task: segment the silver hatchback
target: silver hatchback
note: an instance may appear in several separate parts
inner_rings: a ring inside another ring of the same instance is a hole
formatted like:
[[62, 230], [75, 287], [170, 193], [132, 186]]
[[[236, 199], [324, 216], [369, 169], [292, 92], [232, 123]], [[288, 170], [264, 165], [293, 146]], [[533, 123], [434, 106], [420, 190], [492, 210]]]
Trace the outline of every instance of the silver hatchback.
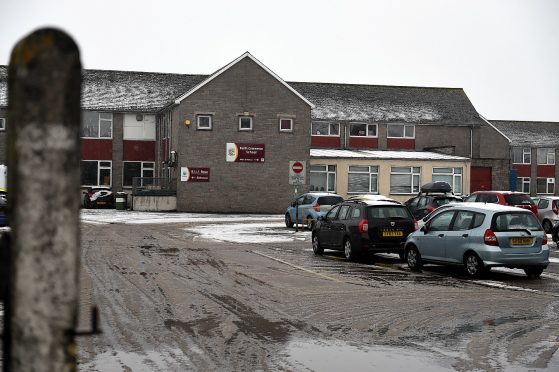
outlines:
[[405, 246], [406, 261], [412, 270], [419, 270], [424, 263], [430, 263], [463, 266], [468, 276], [477, 278], [494, 267], [522, 268], [530, 278], [538, 278], [549, 263], [549, 249], [547, 243], [547, 237], [535, 215], [531, 211], [497, 204], [463, 203], [435, 215], [421, 228], [408, 236]]

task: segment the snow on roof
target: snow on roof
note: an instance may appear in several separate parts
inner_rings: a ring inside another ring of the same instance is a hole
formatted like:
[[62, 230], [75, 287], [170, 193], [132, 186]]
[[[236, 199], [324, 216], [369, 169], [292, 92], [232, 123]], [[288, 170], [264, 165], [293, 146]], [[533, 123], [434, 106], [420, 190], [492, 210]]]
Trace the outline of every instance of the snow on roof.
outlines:
[[388, 159], [413, 160], [436, 160], [459, 161], [470, 161], [470, 159], [466, 157], [447, 155], [433, 152], [419, 151], [402, 151], [368, 150], [347, 150], [325, 149], [311, 149], [310, 154], [311, 158], [361, 158], [385, 160]]
[[511, 139], [511, 146], [544, 147], [559, 147], [559, 122], [546, 122], [524, 121], [512, 121], [490, 120], [491, 123], [508, 137]]

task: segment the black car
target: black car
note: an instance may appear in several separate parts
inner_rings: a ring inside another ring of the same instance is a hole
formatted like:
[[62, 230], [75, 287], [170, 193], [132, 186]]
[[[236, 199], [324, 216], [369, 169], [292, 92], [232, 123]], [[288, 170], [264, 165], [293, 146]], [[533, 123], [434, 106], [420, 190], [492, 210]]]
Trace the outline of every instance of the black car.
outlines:
[[446, 204], [456, 202], [463, 202], [462, 198], [453, 194], [451, 187], [447, 182], [432, 182], [426, 184], [421, 187], [421, 191], [417, 196], [407, 200], [404, 204], [409, 208], [413, 215], [417, 220], [421, 219], [439, 207]]
[[407, 236], [418, 227], [407, 206], [388, 201], [354, 200], [347, 200], [335, 206], [323, 217], [319, 218], [312, 232], [312, 238], [313, 252], [318, 255], [322, 254], [325, 249], [342, 250], [348, 260], [356, 260], [368, 252], [375, 253], [387, 252], [399, 254], [402, 259], [404, 255], [404, 245]]
[[86, 190], [83, 203], [85, 208], [115, 208], [115, 201], [113, 193], [109, 187], [90, 187]]

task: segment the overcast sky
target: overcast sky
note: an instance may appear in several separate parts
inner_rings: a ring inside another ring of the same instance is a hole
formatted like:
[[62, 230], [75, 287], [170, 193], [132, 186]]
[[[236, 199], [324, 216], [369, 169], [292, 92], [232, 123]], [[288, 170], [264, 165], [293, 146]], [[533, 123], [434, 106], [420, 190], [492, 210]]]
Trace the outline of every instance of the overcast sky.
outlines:
[[201, 74], [209, 74], [248, 51], [286, 81], [303, 81], [415, 86], [463, 87], [479, 113], [490, 119], [559, 121], [559, 0], [344, 0], [340, 1], [270, 0], [148, 0], [0, 0], [0, 64], [8, 64], [12, 47], [19, 40], [36, 28], [53, 25], [67, 32], [78, 42], [84, 68]]

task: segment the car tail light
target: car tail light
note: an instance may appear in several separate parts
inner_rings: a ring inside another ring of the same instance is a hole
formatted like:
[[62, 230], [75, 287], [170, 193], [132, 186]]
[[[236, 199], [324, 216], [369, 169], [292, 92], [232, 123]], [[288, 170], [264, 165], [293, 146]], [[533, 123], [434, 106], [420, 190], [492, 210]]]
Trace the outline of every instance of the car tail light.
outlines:
[[544, 230], [544, 235], [542, 241], [542, 245], [546, 245], [548, 244], [548, 240], [547, 235]]
[[552, 212], [553, 210], [554, 214], [559, 215], [559, 207], [558, 209], [556, 200], [553, 200], [552, 203]]
[[364, 233], [368, 231], [368, 221], [365, 219], [361, 219], [358, 225], [358, 229], [360, 233]]
[[419, 228], [419, 226], [417, 221], [414, 217], [413, 222], [414, 226], [414, 230], [418, 230]]
[[313, 206], [313, 208], [316, 212], [320, 212], [320, 206], [321, 205], [317, 204]]
[[486, 245], [497, 246], [499, 245], [497, 238], [493, 231], [491, 229], [487, 229], [485, 232], [484, 237], [484, 242]]

